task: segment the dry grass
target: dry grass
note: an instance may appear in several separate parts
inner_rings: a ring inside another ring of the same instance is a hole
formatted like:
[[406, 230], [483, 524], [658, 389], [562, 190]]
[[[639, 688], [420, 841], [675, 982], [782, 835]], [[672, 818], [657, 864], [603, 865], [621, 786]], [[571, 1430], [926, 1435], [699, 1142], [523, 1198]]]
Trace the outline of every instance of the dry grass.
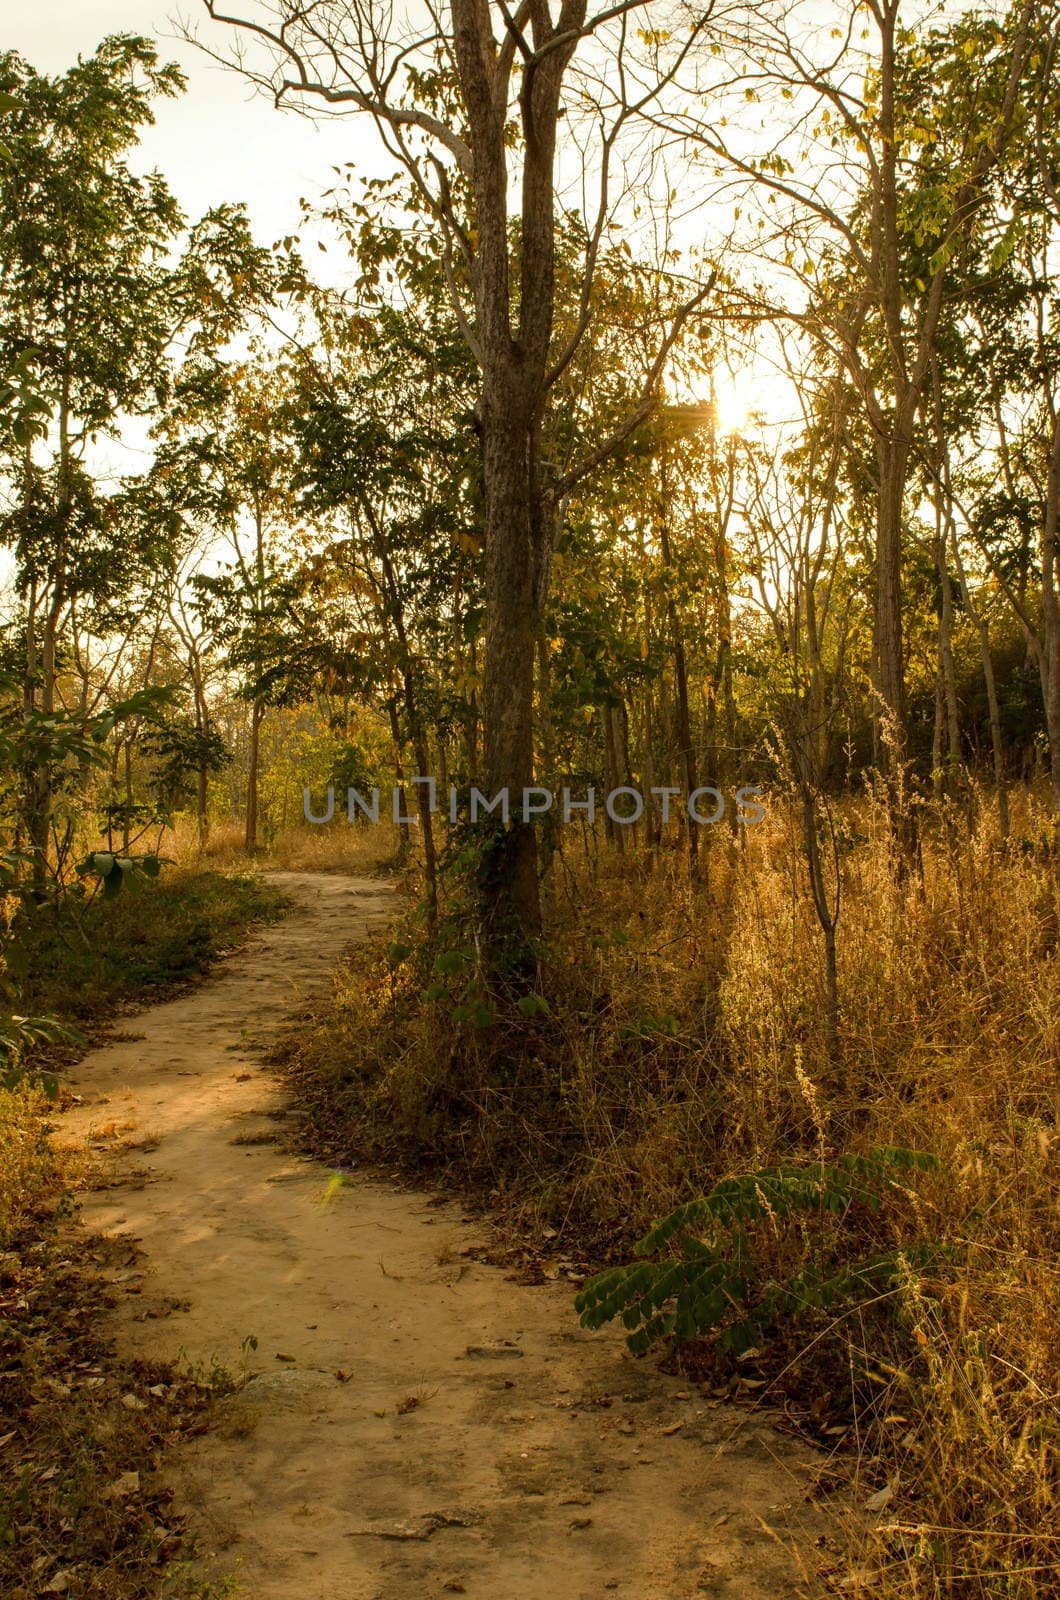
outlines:
[[200, 867], [228, 870], [256, 865], [287, 870], [348, 873], [354, 875], [371, 875], [382, 872], [400, 873], [404, 870], [400, 856], [401, 830], [386, 821], [377, 826], [351, 826], [339, 821], [329, 826], [302, 825], [283, 830], [260, 852], [252, 858], [245, 852], [243, 827], [236, 824], [213, 824], [204, 850], [200, 850], [197, 830], [192, 820], [182, 817], [175, 828], [165, 832], [159, 848], [162, 855], [172, 859], [185, 870]]
[[[317, 1137], [331, 1148], [443, 1167], [505, 1206], [521, 1225], [593, 1241], [599, 1260], [623, 1253], [649, 1222], [728, 1174], [888, 1143], [933, 1152], [941, 1165], [876, 1213], [757, 1230], [753, 1268], [763, 1280], [814, 1259], [899, 1249], [910, 1263], [885, 1300], [781, 1329], [764, 1368], [772, 1387], [844, 1431], [847, 1469], [868, 1495], [889, 1487], [853, 1557], [847, 1590], [927, 1600], [947, 1596], [1040, 1600], [1060, 1592], [1060, 1515], [1056, 1504], [1060, 1411], [1060, 901], [1056, 864], [1038, 849], [1047, 820], [1023, 794], [1014, 798], [1015, 841], [1001, 848], [987, 795], [924, 817], [923, 872], [895, 878], [882, 817], [867, 803], [845, 813], [844, 902], [840, 931], [841, 1051], [830, 1057], [823, 1024], [821, 952], [794, 828], [776, 814], [737, 849], [717, 838], [706, 884], [690, 888], [676, 853], [649, 870], [633, 855], [572, 863], [557, 877], [549, 962], [542, 984], [551, 1014], [477, 1028], [452, 1021], [452, 1007], [476, 982], [471, 964], [453, 999], [423, 1000], [436, 950], [416, 949], [394, 967], [381, 951], [358, 954], [348, 984], [291, 1063], [316, 1111]], [[719, 1357], [707, 1348], [692, 1355], [717, 1373]], [[912, 1266], [922, 1246], [933, 1251], [930, 1266]]]
[[25, 1085], [10, 1088], [0, 1088], [0, 1250], [6, 1250], [31, 1218], [46, 1204], [56, 1187], [57, 1165], [42, 1123], [47, 1101], [39, 1091]]

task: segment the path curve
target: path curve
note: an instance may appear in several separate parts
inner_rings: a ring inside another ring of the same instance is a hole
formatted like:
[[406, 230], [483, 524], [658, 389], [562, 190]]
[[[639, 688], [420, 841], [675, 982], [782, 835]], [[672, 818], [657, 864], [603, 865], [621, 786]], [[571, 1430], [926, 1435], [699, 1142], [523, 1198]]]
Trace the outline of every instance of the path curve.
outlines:
[[417, 1600], [459, 1592], [483, 1600], [699, 1600], [777, 1600], [806, 1592], [820, 1517], [804, 1500], [813, 1457], [759, 1420], [708, 1401], [627, 1354], [617, 1333], [584, 1334], [573, 1316], [571, 1285], [522, 1286], [462, 1255], [481, 1235], [456, 1206], [359, 1176], [329, 1192], [327, 1170], [272, 1143], [286, 1113], [283, 1089], [251, 1050], [250, 1041], [291, 1013], [304, 991], [324, 984], [348, 942], [381, 933], [396, 907], [391, 891], [378, 883], [320, 874], [269, 874], [296, 905], [288, 918], [259, 932], [195, 991], [130, 1018], [126, 1037], [88, 1055], [72, 1076], [84, 1103], [67, 1116], [68, 1132], [82, 1138], [108, 1124], [136, 1145], [118, 1159], [129, 1171], [149, 1169], [149, 1181], [86, 1195], [82, 1216], [89, 1230], [138, 1240], [145, 1270], [113, 1312], [123, 1353], [249, 1370], [251, 1381], [219, 1403], [215, 1427], [173, 1449], [164, 1473], [186, 1512], [201, 1574], [230, 1574], [245, 1600]]

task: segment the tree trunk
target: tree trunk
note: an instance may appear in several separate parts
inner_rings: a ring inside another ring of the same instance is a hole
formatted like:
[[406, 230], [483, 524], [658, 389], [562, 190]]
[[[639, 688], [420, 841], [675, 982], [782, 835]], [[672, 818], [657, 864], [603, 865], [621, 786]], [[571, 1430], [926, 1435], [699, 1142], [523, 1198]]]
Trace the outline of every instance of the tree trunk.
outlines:
[[[417, 812], [423, 841], [427, 918], [428, 931], [433, 933], [437, 921], [438, 905], [438, 884], [437, 855], [433, 827], [430, 784], [418, 783], [416, 787]], [[418, 768], [418, 776], [431, 778], [429, 752], [425, 736], [417, 723], [412, 740], [414, 753]], [[411, 694], [411, 686], [406, 684], [407, 693]]]
[[530, 942], [541, 934], [537, 844], [533, 824], [522, 820], [522, 792], [533, 784], [533, 699], [535, 643], [539, 624], [537, 551], [531, 506], [533, 488], [530, 471], [531, 427], [516, 367], [507, 384], [483, 386], [483, 464], [486, 536], [486, 624], [483, 701], [485, 783], [490, 797], [507, 790], [511, 819], [505, 825], [498, 816], [484, 845], [480, 868], [484, 930], [488, 944], [502, 965], [526, 966]]
[[265, 703], [259, 698], [255, 698], [252, 705], [247, 784], [245, 844], [248, 855], [258, 852], [260, 732], [265, 713]]
[[124, 803], [122, 821], [122, 847], [123, 855], [128, 855], [131, 845], [131, 810], [133, 801], [132, 737], [131, 730], [124, 741], [123, 758], [124, 786]]
[[203, 852], [207, 844], [209, 831], [208, 808], [208, 770], [205, 764], [200, 764], [197, 773], [197, 821], [198, 843], [199, 853]]
[[[396, 705], [391, 698], [388, 702], [388, 718], [394, 747], [397, 800], [400, 816], [405, 817], [409, 815], [407, 801], [403, 752], [404, 744]], [[398, 864], [404, 866], [409, 852], [409, 837], [407, 825], [398, 825]]]
[[881, 752], [890, 795], [895, 804], [900, 804], [905, 780], [904, 767], [907, 750], [903, 628], [901, 595], [902, 514], [906, 476], [906, 451], [896, 440], [880, 438], [878, 445], [879, 493], [877, 519], [875, 644], [877, 665], [878, 717]]
[[[672, 596], [668, 591], [666, 605], [673, 654], [675, 683], [675, 730], [687, 799], [697, 787], [697, 773], [691, 726], [686, 658], [682, 626]], [[687, 836], [690, 878], [695, 879], [698, 872], [698, 825], [688, 812], [687, 817]], [[659, 524], [661, 554], [667, 569], [673, 569], [672, 551], [665, 509], [661, 508]]]
[[953, 620], [954, 612], [952, 583], [947, 562], [945, 542], [940, 532], [936, 542], [936, 561], [940, 590], [939, 631], [939, 661], [945, 713], [946, 737], [945, 776], [952, 776], [961, 761], [959, 712], [956, 688], [956, 674], [952, 646]]
[[999, 703], [989, 635], [989, 627], [972, 596], [961, 557], [955, 527], [951, 516], [949, 522], [950, 545], [964, 608], [976, 631], [987, 701], [994, 776], [1000, 833], [1003, 841], [1008, 839], [1010, 828], [1003, 736]]
[[1060, 412], [1054, 420], [1049, 463], [1047, 495], [1041, 540], [1042, 596], [1042, 635], [1039, 663], [1046, 722], [1050, 748], [1051, 784], [1056, 828], [1060, 833], [1060, 596], [1058, 592], [1060, 554], [1058, 522], [1060, 518]]

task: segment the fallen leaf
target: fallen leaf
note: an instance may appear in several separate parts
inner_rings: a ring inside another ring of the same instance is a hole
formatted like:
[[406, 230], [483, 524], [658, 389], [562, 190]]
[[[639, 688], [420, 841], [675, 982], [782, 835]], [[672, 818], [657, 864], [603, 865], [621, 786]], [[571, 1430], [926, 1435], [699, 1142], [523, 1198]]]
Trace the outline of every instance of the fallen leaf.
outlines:
[[110, 1499], [119, 1498], [139, 1492], [140, 1488], [140, 1475], [138, 1471], [128, 1471], [121, 1474], [113, 1484], [103, 1491], [102, 1498]]

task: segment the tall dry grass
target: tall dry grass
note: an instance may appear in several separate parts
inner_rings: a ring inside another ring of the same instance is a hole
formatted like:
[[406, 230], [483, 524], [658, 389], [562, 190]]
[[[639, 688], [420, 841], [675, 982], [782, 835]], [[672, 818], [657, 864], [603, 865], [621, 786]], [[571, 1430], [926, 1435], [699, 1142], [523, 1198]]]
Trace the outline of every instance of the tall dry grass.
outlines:
[[164, 832], [158, 852], [185, 868], [205, 867], [224, 870], [256, 864], [266, 869], [347, 873], [353, 875], [371, 875], [383, 872], [400, 877], [407, 874], [411, 883], [414, 870], [401, 830], [385, 821], [378, 826], [350, 826], [340, 820], [326, 827], [301, 824], [280, 830], [254, 857], [247, 856], [243, 825], [237, 822], [212, 824], [203, 847], [193, 818], [181, 816], [174, 827]]
[[0, 1087], [0, 1253], [4, 1252], [27, 1225], [54, 1204], [59, 1178], [58, 1161], [47, 1139], [43, 1120], [48, 1103], [41, 1091], [29, 1085], [13, 1084], [9, 1087]]
[[[840, 1044], [830, 1052], [824, 1022], [821, 938], [809, 900], [797, 826], [780, 808], [739, 843], [715, 837], [705, 884], [690, 885], [679, 851], [652, 864], [640, 853], [566, 859], [552, 877], [552, 925], [542, 987], [549, 1014], [476, 1026], [452, 1018], [477, 983], [469, 962], [439, 1000], [425, 1000], [438, 952], [408, 935], [399, 949], [359, 953], [330, 1010], [295, 1048], [291, 1064], [314, 1111], [318, 1141], [333, 1149], [445, 1168], [505, 1206], [524, 1227], [552, 1226], [601, 1261], [620, 1254], [658, 1217], [727, 1175], [886, 1144], [933, 1152], [940, 1164], [871, 1217], [840, 1216], [757, 1230], [754, 1269], [765, 1281], [815, 1259], [897, 1249], [903, 1265], [896, 1287], [873, 1302], [778, 1331], [770, 1383], [839, 1419], [847, 1471], [874, 1498], [847, 1575], [847, 1593], [1042, 1599], [1060, 1593], [1060, 1520], [1056, 1505], [1060, 1409], [1060, 896], [1056, 861], [1040, 848], [1049, 820], [1028, 794], [1013, 795], [1014, 838], [1001, 844], [989, 795], [971, 792], [963, 802], [924, 812], [922, 870], [896, 874], [884, 815], [869, 802], [844, 808], [841, 819], [843, 903], [839, 929]], [[453, 924], [440, 942], [464, 948], [467, 930]]]

